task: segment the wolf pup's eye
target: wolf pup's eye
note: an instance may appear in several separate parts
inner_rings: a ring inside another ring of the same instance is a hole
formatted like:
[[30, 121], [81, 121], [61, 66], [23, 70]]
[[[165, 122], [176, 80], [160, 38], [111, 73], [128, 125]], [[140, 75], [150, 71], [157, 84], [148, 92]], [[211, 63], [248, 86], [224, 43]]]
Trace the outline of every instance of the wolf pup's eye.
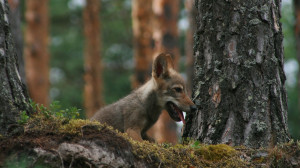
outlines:
[[179, 87], [175, 87], [174, 90], [179, 93], [180, 93], [184, 90], [183, 89]]

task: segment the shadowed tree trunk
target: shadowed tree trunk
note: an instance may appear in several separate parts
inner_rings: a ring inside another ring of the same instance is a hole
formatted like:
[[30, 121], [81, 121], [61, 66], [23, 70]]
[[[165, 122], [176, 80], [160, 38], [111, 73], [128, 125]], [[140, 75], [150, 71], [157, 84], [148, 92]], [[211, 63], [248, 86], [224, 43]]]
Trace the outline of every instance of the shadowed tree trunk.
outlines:
[[153, 17], [152, 8], [152, 0], [143, 1], [137, 0], [132, 0], [132, 11], [133, 33], [134, 50], [135, 68], [135, 73], [132, 79], [132, 88], [136, 88], [140, 86], [146, 82], [150, 78], [151, 74], [151, 70], [153, 50], [152, 27], [152, 15]]
[[18, 120], [20, 112], [25, 111], [29, 114], [31, 111], [29, 104], [28, 96], [24, 85], [22, 84], [17, 65], [17, 55], [15, 47], [13, 42], [13, 38], [9, 26], [10, 21], [8, 16], [7, 1], [0, 1], [0, 35], [1, 39], [0, 44], [0, 101], [0, 134], [12, 133], [11, 132]]
[[195, 38], [195, 46], [194, 51], [195, 59], [195, 79], [193, 91], [193, 98], [198, 108], [198, 112], [187, 116], [187, 124], [184, 133], [184, 137], [192, 137], [206, 143], [226, 143], [232, 145], [244, 145], [252, 147], [262, 147], [273, 146], [278, 143], [287, 142], [289, 138], [287, 124], [287, 95], [284, 87], [285, 77], [283, 70], [283, 47], [282, 43], [283, 37], [280, 21], [280, 1], [261, 0], [249, 1], [220, 1], [216, 2], [209, 0], [203, 0], [201, 1], [196, 1], [197, 13], [197, 32]]
[[14, 39], [15, 46], [18, 59], [19, 74], [20, 74], [22, 82], [26, 84], [25, 71], [23, 55], [23, 34], [21, 30], [21, 23], [20, 0], [8, 0], [8, 2], [10, 9], [9, 16], [10, 26], [12, 31], [11, 32]]
[[[153, 29], [154, 49], [154, 53], [153, 57], [154, 57], [163, 52], [167, 52], [173, 54], [174, 65], [177, 70], [178, 66], [178, 62], [180, 53], [179, 52], [178, 26], [177, 26], [179, 15], [179, 0], [153, 0], [153, 4], [152, 7], [154, 16], [153, 23]], [[170, 142], [174, 144], [177, 143], [177, 135], [176, 130], [177, 126], [175, 122], [171, 119], [166, 111], [163, 112], [154, 126], [150, 129], [155, 139], [159, 142]]]
[[103, 105], [102, 94], [101, 68], [100, 51], [100, 30], [99, 15], [100, 1], [96, 0], [87, 0], [83, 15], [84, 21], [84, 31], [86, 39], [85, 52], [85, 66], [84, 64], [85, 74], [84, 78], [85, 80], [84, 97], [86, 116], [88, 118], [92, 117], [96, 111]]
[[49, 102], [49, 61], [48, 42], [48, 29], [49, 25], [48, 14], [48, 0], [26, 0], [26, 10], [25, 17], [27, 25], [26, 24], [25, 39], [25, 48], [24, 52], [25, 58], [25, 69], [27, 81], [30, 97], [36, 102], [48, 106]]
[[187, 87], [189, 94], [190, 95], [191, 95], [192, 89], [192, 84], [194, 76], [194, 67], [193, 69], [194, 62], [193, 47], [194, 41], [193, 37], [196, 30], [196, 25], [195, 21], [196, 15], [195, 4], [195, 0], [185, 0], [185, 7], [187, 11], [188, 17], [189, 26], [187, 31], [186, 34], [185, 46], [186, 62], [187, 83]]
[[[300, 65], [300, 0], [294, 0], [295, 13], [296, 17], [295, 28], [296, 44], [297, 52], [297, 57], [298, 65]], [[298, 87], [298, 113], [300, 116], [300, 70], [298, 70], [297, 89]]]

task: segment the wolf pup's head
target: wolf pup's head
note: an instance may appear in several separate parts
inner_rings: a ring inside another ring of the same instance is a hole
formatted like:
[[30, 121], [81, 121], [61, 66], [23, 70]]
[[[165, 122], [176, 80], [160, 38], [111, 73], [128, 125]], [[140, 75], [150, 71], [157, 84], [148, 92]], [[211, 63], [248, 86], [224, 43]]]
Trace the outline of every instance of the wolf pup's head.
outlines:
[[153, 63], [152, 72], [152, 76], [157, 84], [157, 94], [159, 102], [168, 112], [171, 118], [176, 121], [181, 121], [185, 124], [184, 116], [183, 115], [183, 111], [188, 112], [196, 111], [196, 107], [187, 94], [186, 87], [183, 79], [179, 73], [175, 71], [172, 59], [170, 54], [166, 54], [162, 53], [156, 57]]

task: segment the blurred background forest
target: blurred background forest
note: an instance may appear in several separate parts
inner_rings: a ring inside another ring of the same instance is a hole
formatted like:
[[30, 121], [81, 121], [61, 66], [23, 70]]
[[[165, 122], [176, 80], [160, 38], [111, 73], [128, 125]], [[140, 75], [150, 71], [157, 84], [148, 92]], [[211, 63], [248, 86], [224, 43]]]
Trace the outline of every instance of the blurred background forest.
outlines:
[[[50, 101], [59, 101], [63, 108], [75, 106], [81, 109], [81, 117], [84, 118], [84, 78], [84, 49], [85, 45], [83, 11], [85, 4], [85, 0], [49, 0], [48, 4], [49, 26], [49, 43], [50, 65], [49, 69], [50, 89], [49, 88]], [[99, 16], [100, 20], [101, 46], [100, 50], [102, 70], [103, 93], [104, 103], [109, 104], [128, 94], [132, 90], [130, 77], [134, 72], [134, 52], [132, 18], [132, 0], [101, 0]], [[293, 138], [300, 139], [300, 113], [298, 99], [297, 78], [299, 67], [297, 59], [295, 28], [296, 21], [295, 17], [293, 0], [283, 0], [282, 5], [282, 23], [284, 35], [285, 61], [285, 70], [287, 78], [286, 85], [288, 96], [289, 129]], [[185, 48], [186, 34], [190, 27], [188, 19], [188, 14], [183, 1], [179, 2], [179, 18], [177, 23], [179, 32], [179, 49], [180, 53], [179, 66], [179, 70], [184, 76], [187, 70], [186, 65], [187, 60], [185, 56], [187, 52]], [[27, 9], [24, 1], [21, 1], [21, 18], [22, 32], [25, 32], [26, 22], [25, 13]]]

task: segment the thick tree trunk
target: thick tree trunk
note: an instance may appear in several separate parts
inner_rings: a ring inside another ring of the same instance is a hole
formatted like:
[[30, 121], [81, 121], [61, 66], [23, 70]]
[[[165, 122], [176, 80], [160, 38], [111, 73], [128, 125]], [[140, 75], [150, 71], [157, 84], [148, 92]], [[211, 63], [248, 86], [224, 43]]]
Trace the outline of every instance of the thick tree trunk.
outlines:
[[23, 55], [23, 34], [21, 30], [21, 21], [20, 0], [8, 0], [8, 2], [10, 9], [9, 15], [10, 25], [12, 31], [11, 32], [14, 39], [15, 46], [18, 59], [18, 63], [19, 71], [20, 76], [23, 83], [26, 83], [25, 72], [24, 62]]
[[27, 26], [26, 24], [25, 39], [25, 48], [24, 52], [25, 58], [25, 68], [27, 80], [28, 87], [30, 96], [35, 102], [48, 106], [49, 102], [49, 66], [48, 37], [48, 29], [49, 25], [48, 14], [48, 0], [26, 0], [26, 11], [25, 15]]
[[153, 15], [152, 10], [152, 0], [143, 1], [137, 0], [132, 0], [132, 11], [133, 33], [134, 50], [135, 68], [135, 72], [132, 78], [132, 88], [136, 88], [140, 86], [146, 82], [150, 78], [151, 74], [151, 70], [153, 50], [152, 27], [152, 19]]
[[[178, 26], [177, 26], [179, 15], [179, 0], [153, 0], [153, 12], [154, 16], [153, 23], [153, 29], [154, 49], [154, 53], [153, 57], [154, 57], [163, 52], [173, 53], [174, 65], [177, 69], [178, 66], [179, 54], [180, 56], [179, 49]], [[171, 119], [166, 111], [163, 111], [162, 115], [161, 115], [156, 123], [151, 129], [150, 131], [158, 142], [170, 142], [174, 144], [177, 143], [177, 134], [176, 130], [177, 126], [175, 122]]]
[[17, 57], [16, 50], [14, 46], [13, 39], [9, 26], [9, 21], [7, 5], [6, 1], [0, 1], [0, 35], [1, 39], [0, 44], [0, 101], [0, 134], [10, 133], [14, 127], [19, 117], [20, 112], [25, 111], [29, 114], [32, 112], [30, 108], [29, 103], [28, 96], [24, 85], [22, 84], [17, 65]]
[[[300, 0], [294, 0], [295, 12], [296, 17], [295, 28], [296, 45], [297, 51], [297, 57], [298, 65], [300, 65]], [[300, 70], [298, 70], [297, 88], [298, 90], [298, 112], [300, 116]]]
[[96, 111], [100, 109], [103, 104], [102, 93], [101, 68], [100, 51], [100, 30], [99, 15], [100, 1], [96, 0], [87, 0], [86, 5], [83, 16], [84, 20], [84, 31], [86, 39], [85, 52], [85, 64], [84, 66], [85, 70], [85, 74], [84, 78], [85, 80], [84, 97], [86, 116], [88, 118], [92, 117]]
[[280, 21], [280, 1], [268, 0], [242, 1], [220, 1], [216, 2], [209, 0], [196, 1], [198, 15], [197, 22], [197, 33], [195, 39], [195, 69], [196, 75], [193, 93], [193, 98], [198, 108], [198, 112], [187, 116], [187, 124], [183, 135], [187, 137], [192, 137], [206, 143], [226, 143], [232, 145], [244, 145], [252, 147], [260, 147], [273, 146], [278, 143], [287, 142], [289, 138], [287, 124], [287, 98], [284, 86], [285, 76], [283, 69], [283, 48], [282, 44], [283, 36]]
[[193, 47], [194, 41], [193, 37], [195, 32], [196, 32], [196, 25], [195, 21], [196, 15], [196, 10], [194, 6], [195, 6], [195, 0], [186, 0], [185, 3], [185, 7], [187, 11], [188, 15], [188, 19], [189, 25], [188, 29], [186, 33], [185, 47], [186, 61], [186, 65], [187, 83], [187, 87], [189, 94], [190, 96], [192, 92], [192, 85], [194, 77], [194, 62]]

